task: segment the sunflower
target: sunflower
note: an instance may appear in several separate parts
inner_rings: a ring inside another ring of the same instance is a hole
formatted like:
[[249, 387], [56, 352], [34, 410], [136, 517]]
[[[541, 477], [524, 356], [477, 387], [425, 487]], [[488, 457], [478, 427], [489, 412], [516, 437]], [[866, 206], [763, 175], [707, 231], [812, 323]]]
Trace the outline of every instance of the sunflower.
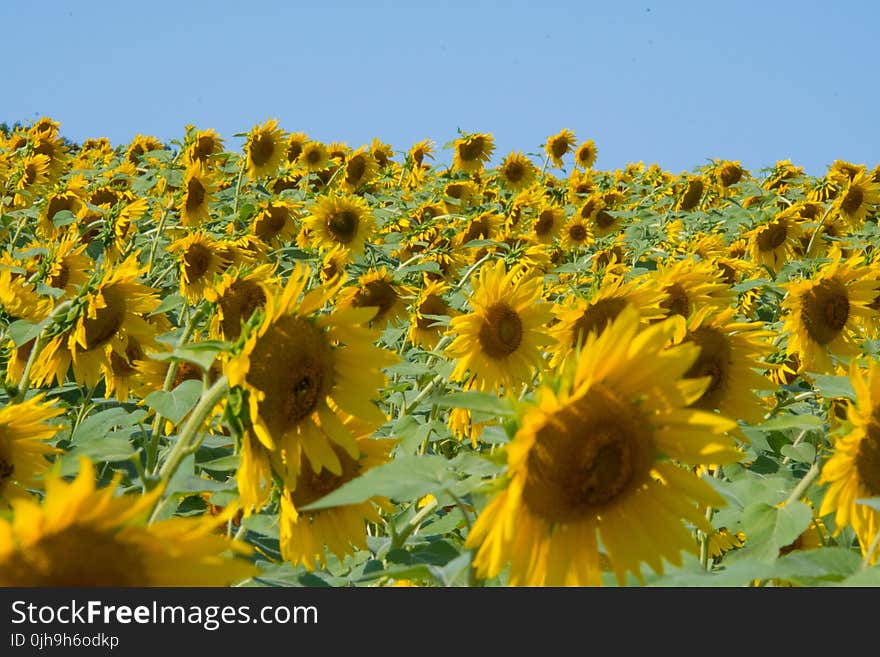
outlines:
[[75, 190], [64, 190], [54, 192], [48, 195], [42, 210], [38, 219], [37, 234], [49, 240], [55, 240], [61, 232], [60, 228], [56, 227], [54, 221], [59, 212], [66, 211], [71, 213], [78, 218], [82, 217], [86, 210], [86, 205]]
[[556, 306], [553, 311], [557, 321], [549, 331], [555, 342], [550, 363], [551, 367], [558, 368], [577, 353], [590, 334], [600, 335], [627, 306], [637, 308], [643, 323], [659, 320], [665, 317], [667, 311], [660, 306], [666, 297], [648, 277], [627, 282], [621, 277], [615, 277], [605, 281], [589, 299], [568, 300], [565, 306]]
[[126, 358], [127, 338], [133, 337], [144, 347], [153, 346], [156, 333], [155, 326], [143, 318], [158, 307], [159, 301], [154, 290], [136, 281], [142, 272], [137, 263], [137, 257], [133, 255], [106, 273], [93, 289], [83, 296], [84, 305], [73, 325], [47, 343], [34, 368], [34, 382], [48, 382], [54, 379], [62, 384], [68, 368], [72, 361], [75, 380], [94, 388], [101, 379], [102, 367], [109, 367], [111, 354]]
[[346, 250], [338, 246], [326, 252], [323, 258], [319, 272], [319, 277], [323, 283], [331, 282], [338, 276], [345, 275], [345, 269], [347, 261]]
[[13, 201], [14, 205], [19, 207], [29, 204], [33, 193], [50, 182], [50, 160], [48, 156], [40, 154], [30, 154], [23, 157], [20, 167], [20, 172], [15, 187], [16, 192]]
[[595, 192], [597, 188], [596, 183], [593, 179], [593, 173], [591, 170], [581, 171], [574, 168], [569, 177], [567, 187], [568, 199], [570, 203], [580, 206], [586, 197]]
[[196, 131], [192, 136], [190, 143], [185, 153], [185, 162], [191, 165], [198, 163], [207, 168], [211, 157], [223, 151], [224, 145], [224, 141], [214, 129]]
[[705, 179], [700, 175], [687, 175], [684, 180], [684, 186], [682, 191], [676, 202], [676, 209], [686, 211], [698, 209], [706, 188]]
[[487, 211], [467, 220], [459, 226], [459, 231], [452, 242], [458, 247], [464, 247], [470, 242], [476, 240], [496, 240], [499, 236], [499, 232], [504, 222], [503, 216], [491, 211]]
[[342, 289], [336, 303], [339, 310], [347, 307], [360, 308], [371, 307], [376, 309], [376, 314], [370, 321], [369, 326], [383, 329], [390, 324], [406, 315], [406, 305], [404, 298], [412, 295], [411, 289], [394, 280], [394, 275], [383, 266], [377, 270], [369, 270], [359, 277], [356, 284]]
[[298, 205], [284, 200], [275, 200], [262, 203], [259, 208], [252, 222], [251, 231], [254, 235], [266, 244], [272, 247], [280, 247], [283, 243], [292, 241], [297, 233]]
[[443, 296], [451, 290], [444, 281], [432, 281], [428, 280], [420, 291], [412, 307], [410, 328], [408, 334], [408, 339], [414, 344], [426, 349], [433, 349], [437, 345], [445, 330], [446, 325], [441, 323], [439, 318], [444, 316], [452, 318], [460, 314], [447, 304]]
[[309, 140], [307, 134], [300, 132], [288, 134], [287, 141], [286, 157], [288, 164], [293, 165], [297, 163], [303, 151], [305, 145]]
[[447, 334], [456, 336], [446, 349], [446, 354], [457, 360], [451, 378], [465, 383], [466, 387], [497, 392], [503, 386], [507, 392], [514, 386], [530, 382], [535, 371], [544, 365], [541, 347], [551, 341], [545, 330], [551, 318], [550, 305], [542, 300], [542, 281], [540, 277], [521, 277], [521, 267], [513, 267], [508, 272], [502, 259], [494, 263], [486, 262], [476, 275], [470, 300], [472, 312], [451, 319]]
[[722, 161], [717, 164], [714, 171], [718, 184], [722, 189], [726, 189], [740, 182], [750, 174], [744, 169], [739, 161]]
[[448, 183], [444, 186], [442, 194], [445, 210], [449, 214], [463, 213], [470, 205], [474, 204], [477, 197], [481, 189], [473, 181], [456, 181]]
[[52, 310], [53, 300], [48, 297], [44, 297], [37, 293], [33, 285], [27, 282], [24, 277], [13, 273], [8, 267], [0, 267], [0, 310], [10, 318], [19, 319], [24, 319], [34, 322], [39, 322], [46, 318]]
[[601, 585], [600, 544], [620, 584], [625, 583], [627, 571], [642, 579], [641, 564], [645, 562], [660, 575], [666, 561], [681, 566], [681, 551], [697, 552], [697, 543], [683, 520], [710, 534], [711, 528], [700, 508], [724, 506], [725, 500], [707, 483], [669, 459], [692, 465], [736, 462], [742, 455], [725, 434], [735, 424], [719, 415], [685, 408], [701, 395], [707, 381], [681, 378], [699, 354], [694, 344], [665, 348], [677, 322], [662, 322], [642, 331], [638, 311], [627, 307], [601, 335], [590, 334], [580, 356], [557, 386], [544, 385], [539, 391], [537, 402], [526, 409], [507, 451], [507, 486], [480, 513], [465, 543], [476, 551], [474, 565], [480, 578], [495, 578], [509, 562], [509, 584], [514, 586], [571, 585]]
[[344, 190], [351, 193], [355, 192], [370, 184], [378, 175], [379, 165], [372, 155], [366, 149], [366, 147], [362, 147], [355, 151], [346, 159], [341, 177], [341, 185]]
[[484, 166], [489, 160], [495, 147], [494, 138], [491, 134], [483, 133], [466, 134], [453, 143], [454, 152], [452, 168], [467, 173], [478, 173], [482, 171]]
[[82, 458], [77, 478], [68, 484], [56, 474], [47, 475], [46, 497], [42, 504], [29, 500], [13, 501], [13, 521], [0, 519], [0, 586], [73, 587], [229, 586], [256, 574], [258, 569], [241, 557], [251, 554], [251, 547], [216, 532], [217, 527], [226, 523], [234, 508], [217, 517], [177, 517], [146, 525], [145, 520], [163, 489], [159, 487], [149, 494], [114, 496], [123, 475], [117, 474], [108, 487], [97, 489], [95, 468], [88, 459]]
[[687, 318], [695, 311], [707, 305], [720, 309], [726, 308], [734, 303], [736, 296], [731, 287], [724, 283], [723, 273], [710, 262], [698, 261], [692, 257], [679, 260], [672, 260], [658, 267], [654, 275], [661, 289], [669, 296], [662, 304], [669, 312]]
[[861, 226], [868, 214], [872, 212], [880, 202], [880, 184], [875, 183], [867, 172], [861, 172], [849, 181], [847, 186], [840, 193], [833, 206], [833, 211], [853, 229], [857, 229]]
[[355, 438], [336, 413], [335, 408], [377, 426], [385, 422], [385, 415], [371, 400], [376, 399], [387, 377], [379, 370], [396, 362], [395, 354], [373, 346], [378, 332], [365, 327], [377, 312], [374, 307], [337, 309], [330, 313], [318, 313], [336, 293], [343, 281], [314, 289], [303, 295], [309, 275], [307, 267], [297, 263], [284, 288], [268, 298], [259, 322], [248, 334], [240, 351], [225, 363], [224, 369], [231, 386], [239, 386], [247, 397], [249, 418], [258, 441], [285, 469], [280, 475], [289, 490], [296, 487], [302, 452], [307, 457], [313, 470], [319, 474], [324, 467], [337, 476], [342, 474], [342, 464], [332, 447], [335, 442], [354, 459], [359, 454]]
[[94, 266], [94, 262], [84, 252], [88, 245], [79, 243], [80, 239], [77, 231], [74, 227], [66, 233], [61, 239], [51, 245], [49, 252], [45, 282], [49, 287], [64, 290], [68, 296], [74, 296], [80, 287], [88, 282], [90, 278], [90, 272]]
[[299, 163], [307, 172], [316, 173], [327, 168], [330, 162], [330, 157], [326, 146], [322, 143], [318, 141], [308, 141], [303, 144], [301, 153], [299, 157]]
[[374, 231], [375, 219], [370, 208], [362, 198], [351, 196], [323, 196], [311, 207], [311, 215], [304, 220], [304, 227], [308, 229], [316, 246], [324, 250], [339, 246], [345, 249], [349, 259], [363, 254], [366, 241], [371, 238]]
[[193, 304], [197, 304], [204, 296], [205, 289], [212, 284], [215, 276], [223, 271], [229, 265], [228, 260], [221, 255], [216, 241], [209, 235], [201, 231], [197, 231], [172, 243], [168, 247], [169, 252], [178, 254], [180, 269], [180, 294]]
[[575, 152], [575, 160], [576, 164], [584, 169], [591, 169], [595, 163], [598, 151], [596, 146], [593, 140], [588, 140], [581, 143]]
[[499, 171], [500, 176], [504, 183], [505, 187], [514, 192], [517, 192], [528, 187], [534, 182], [536, 175], [536, 170], [534, 164], [520, 151], [508, 154], [502, 162]]
[[789, 208], [779, 213], [771, 220], [756, 227], [743, 236], [749, 240], [749, 251], [752, 262], [765, 266], [777, 275], [783, 265], [798, 255], [804, 235], [796, 209]]
[[[831, 456], [822, 467], [821, 482], [829, 484], [819, 510], [820, 517], [835, 512], [835, 536], [846, 526], [851, 526], [857, 536], [863, 556], [874, 543], [880, 531], [880, 512], [858, 501], [863, 499], [880, 497], [880, 368], [876, 361], [869, 362], [866, 372], [854, 361], [850, 368], [850, 377], [856, 396], [855, 402], [850, 404], [847, 415], [851, 428], [849, 432], [835, 439]], [[871, 559], [872, 563], [876, 562], [880, 553], [875, 549]]]
[[557, 134], [548, 138], [544, 146], [545, 151], [547, 156], [555, 167], [561, 168], [564, 164], [562, 158], [574, 148], [576, 141], [575, 134], [569, 129], [563, 129]]
[[276, 119], [268, 119], [261, 125], [255, 125], [247, 135], [245, 146], [247, 171], [250, 179], [254, 180], [275, 174], [285, 158], [286, 152], [283, 130], [279, 127]]
[[303, 458], [300, 468], [301, 473], [294, 489], [283, 491], [281, 496], [280, 531], [281, 557], [295, 565], [302, 563], [311, 572], [317, 565], [326, 566], [325, 546], [340, 559], [354, 554], [354, 549], [367, 550], [366, 522], [381, 523], [378, 507], [392, 508], [386, 498], [376, 497], [361, 503], [327, 508], [314, 511], [301, 510], [367, 471], [390, 460], [390, 453], [396, 443], [394, 439], [372, 439], [369, 426], [358, 429], [351, 425], [356, 437], [358, 453], [354, 457], [335, 444], [331, 446], [341, 464], [341, 472], [337, 474], [324, 470], [316, 472], [307, 459]]
[[531, 234], [536, 240], [542, 244], [552, 244], [561, 233], [565, 219], [565, 208], [557, 206], [544, 205], [536, 214], [531, 225], [532, 230]]
[[393, 160], [394, 152], [392, 146], [374, 137], [369, 148], [369, 152], [378, 165], [379, 170], [384, 169], [395, 162]]
[[561, 231], [560, 246], [567, 251], [586, 246], [592, 240], [590, 221], [580, 216], [580, 213], [576, 213], [566, 222]]
[[832, 260], [822, 266], [813, 278], [792, 281], [784, 285], [787, 295], [781, 306], [786, 313], [783, 328], [789, 335], [786, 351], [789, 356], [797, 354], [804, 370], [820, 373], [833, 371], [831, 355], [847, 357], [860, 355], [864, 332], [864, 323], [874, 321], [879, 313], [870, 307], [880, 288], [880, 282], [872, 266], [863, 265], [861, 256], [855, 256], [844, 261], [839, 251], [835, 250], [831, 253]]
[[46, 457], [60, 451], [46, 443], [63, 427], [57, 424], [50, 424], [53, 418], [63, 413], [64, 409], [45, 402], [43, 393], [23, 402], [5, 406], [0, 412], [0, 508], [6, 507], [11, 500], [30, 496], [26, 489], [39, 487], [43, 484], [39, 479], [51, 466]]
[[705, 306], [701, 311], [695, 312], [687, 321], [685, 335], [676, 335], [676, 341], [690, 342], [700, 347], [699, 355], [683, 376], [689, 379], [702, 379], [708, 376], [709, 382], [701, 396], [689, 405], [693, 408], [709, 411], [718, 410], [725, 416], [755, 424], [762, 421], [767, 410], [764, 401], [754, 391], [773, 391], [776, 387], [770, 379], [758, 373], [770, 367], [765, 359], [775, 350], [769, 339], [777, 334], [764, 329], [763, 322], [743, 322], [734, 320], [735, 308], [720, 310]]
[[211, 217], [209, 208], [209, 204], [213, 201], [213, 195], [216, 189], [216, 185], [199, 160], [188, 166], [184, 176], [183, 193], [178, 206], [181, 224], [188, 227], [197, 226], [209, 221]]
[[161, 141], [152, 136], [137, 134], [134, 139], [130, 142], [125, 154], [126, 161], [135, 166], [139, 166], [144, 156], [150, 152], [155, 151], [164, 150], [164, 146]]
[[204, 290], [204, 297], [216, 305], [209, 329], [209, 335], [214, 338], [236, 341], [241, 334], [243, 322], [248, 322], [256, 311], [264, 308], [269, 297], [273, 294], [277, 281], [273, 276], [273, 265], [264, 264], [252, 269], [232, 268], [226, 271], [215, 284]]

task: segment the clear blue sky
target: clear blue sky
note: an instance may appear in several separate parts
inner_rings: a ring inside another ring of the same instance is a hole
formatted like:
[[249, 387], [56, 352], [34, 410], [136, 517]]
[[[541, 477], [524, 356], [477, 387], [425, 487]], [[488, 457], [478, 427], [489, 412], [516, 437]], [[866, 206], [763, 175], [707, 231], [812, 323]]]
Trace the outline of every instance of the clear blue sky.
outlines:
[[456, 129], [495, 134], [499, 158], [511, 150], [537, 152], [547, 136], [569, 127], [579, 139], [594, 138], [600, 151], [596, 167], [609, 170], [633, 161], [655, 162], [676, 173], [718, 158], [738, 160], [753, 170], [786, 158], [819, 176], [836, 157], [872, 167], [880, 161], [880, 88], [875, 43], [880, 17], [880, 2], [662, 2], [658, 0], [585, 2], [554, 0], [491, 2], [477, 0], [433, 2], [250, 2], [3, 0], [0, 4], [2, 72], [0, 122], [29, 121], [46, 114], [62, 122], [62, 134], [76, 141], [104, 135], [116, 146], [142, 132], [166, 140], [182, 137], [186, 123], [217, 130], [234, 149], [242, 142], [233, 136], [272, 116], [288, 131], [302, 131], [321, 141], [344, 141], [354, 148], [378, 136], [400, 151], [424, 137], [442, 144], [456, 136]]

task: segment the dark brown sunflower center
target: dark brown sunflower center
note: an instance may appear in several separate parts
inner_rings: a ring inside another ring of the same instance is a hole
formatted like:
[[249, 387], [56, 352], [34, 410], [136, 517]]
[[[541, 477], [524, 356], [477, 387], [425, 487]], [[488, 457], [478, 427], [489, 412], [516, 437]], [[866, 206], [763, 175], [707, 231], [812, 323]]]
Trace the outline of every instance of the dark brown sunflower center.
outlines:
[[550, 233], [554, 226], [555, 220], [555, 216], [553, 211], [545, 209], [539, 215], [534, 225], [534, 230], [537, 235], [542, 237]]
[[364, 176], [367, 168], [367, 162], [364, 156], [361, 155], [350, 159], [346, 164], [345, 175], [346, 182], [353, 185], [358, 184]]
[[242, 278], [233, 283], [219, 301], [223, 313], [222, 326], [224, 334], [228, 339], [234, 340], [238, 338], [241, 332], [241, 321], [248, 321], [256, 310], [265, 306], [266, 296], [261, 286], [256, 282]]
[[620, 246], [616, 245], [615, 246], [597, 253], [595, 259], [596, 268], [599, 269], [605, 268], [616, 262], [622, 262], [624, 258], [623, 250]]
[[430, 330], [428, 329], [440, 330], [440, 326], [432, 326], [437, 320], [425, 317], [423, 315], [448, 315], [448, 308], [442, 297], [434, 294], [428, 294], [419, 305], [416, 321], [418, 328], [422, 330]]
[[288, 147], [286, 153], [287, 161], [293, 163], [299, 158], [303, 151], [303, 143], [300, 141], [292, 141], [288, 143]]
[[209, 156], [219, 149], [217, 143], [211, 136], [200, 136], [196, 141], [194, 145], [193, 152], [194, 158], [205, 162]]
[[398, 300], [399, 296], [393, 286], [387, 280], [379, 279], [367, 283], [354, 295], [353, 304], [356, 307], [378, 307], [378, 310], [372, 321], [374, 323], [379, 322], [386, 317], [388, 313]]
[[581, 224], [574, 224], [568, 228], [568, 234], [572, 241], [577, 242], [583, 242], [587, 237], [587, 231], [585, 227]]
[[874, 411], [871, 423], [867, 427], [866, 434], [860, 443], [855, 463], [860, 481], [872, 497], [880, 496], [880, 408]]
[[690, 312], [690, 301], [686, 291], [679, 283], [674, 283], [664, 288], [664, 292], [668, 295], [668, 298], [660, 303], [661, 307], [666, 309], [669, 315], [680, 315], [687, 318]]
[[565, 155], [568, 151], [570, 147], [569, 141], [565, 138], [558, 138], [551, 141], [551, 151], [554, 157], [559, 158]]
[[590, 219], [596, 212], [598, 208], [598, 203], [593, 199], [588, 199], [581, 207], [579, 211], [579, 216], [584, 219]]
[[83, 321], [87, 351], [102, 346], [114, 336], [123, 324], [125, 318], [126, 304], [123, 295], [111, 286], [104, 290], [103, 296], [106, 306], [102, 308], [96, 308], [94, 317], [86, 316]]
[[720, 179], [723, 186], [727, 187], [737, 183], [742, 179], [743, 171], [739, 166], [731, 164], [723, 166], [720, 172]]
[[482, 239], [486, 239], [490, 237], [491, 227], [488, 221], [483, 218], [477, 218], [470, 223], [464, 237], [464, 243], [473, 240]]
[[504, 175], [507, 181], [514, 184], [521, 181], [525, 174], [525, 168], [521, 162], [513, 161], [508, 163], [504, 170]]
[[828, 280], [821, 283], [805, 293], [802, 302], [801, 318], [808, 334], [815, 342], [821, 345], [826, 345], [833, 341], [842, 331], [849, 317], [850, 305], [845, 287], [836, 280]]
[[525, 504], [531, 512], [551, 522], [571, 522], [594, 516], [639, 486], [647, 477], [654, 454], [652, 434], [637, 410], [600, 385], [596, 385], [587, 392], [553, 413], [535, 433], [535, 442], [528, 454], [526, 477], [522, 495]]
[[610, 213], [603, 209], [598, 212], [595, 219], [595, 223], [599, 228], [604, 230], [609, 228], [613, 226], [616, 219]]
[[571, 333], [572, 346], [583, 344], [587, 337], [591, 333], [601, 334], [610, 322], [614, 320], [627, 305], [626, 300], [618, 297], [613, 297], [599, 300], [595, 303], [588, 306], [574, 324]]
[[289, 494], [295, 509], [300, 509], [320, 499], [355, 478], [360, 473], [360, 464], [336, 444], [329, 443], [342, 465], [342, 473], [337, 475], [324, 468], [319, 473], [315, 473], [308, 458], [302, 458], [302, 469], [296, 481], [296, 488]]
[[47, 285], [54, 288], [61, 289], [65, 288], [69, 280], [70, 274], [70, 270], [67, 264], [62, 260], [58, 263], [56, 271], [47, 278]]
[[330, 215], [326, 222], [327, 229], [334, 241], [344, 244], [352, 242], [356, 236], [359, 222], [357, 213], [350, 210], [340, 210]]
[[117, 354], [116, 351], [112, 351], [110, 357], [112, 371], [115, 376], [119, 377], [132, 376], [137, 370], [133, 365], [135, 361], [143, 360], [144, 354], [140, 346], [134, 339], [130, 339], [124, 356]]
[[24, 185], [28, 186], [34, 184], [38, 178], [39, 174], [39, 169], [37, 165], [32, 163], [28, 163], [25, 167], [23, 174], [23, 179]]
[[732, 355], [730, 342], [722, 332], [712, 327], [702, 327], [695, 330], [688, 336], [688, 340], [696, 344], [700, 349], [697, 359], [684, 375], [685, 378], [696, 378], [709, 377], [709, 384], [699, 399], [690, 405], [696, 408], [707, 409], [717, 409], [726, 389], [730, 371]]
[[259, 406], [259, 413], [268, 425], [273, 436], [282, 436], [295, 425], [316, 411], [320, 402], [328, 395], [333, 385], [334, 375], [334, 359], [332, 349], [326, 338], [326, 333], [307, 319], [293, 316], [283, 316], [274, 322], [257, 341], [250, 356], [250, 369], [247, 375], [247, 381], [265, 395]]
[[264, 240], [271, 239], [278, 235], [285, 226], [290, 214], [288, 209], [282, 206], [270, 205], [260, 216], [259, 220], [255, 224], [254, 229], [257, 236]]
[[275, 142], [271, 135], [265, 134], [257, 134], [251, 143], [250, 153], [253, 164], [259, 167], [267, 164], [271, 159], [275, 150]]
[[478, 334], [478, 338], [483, 351], [488, 356], [495, 359], [505, 358], [517, 350], [521, 343], [523, 335], [522, 321], [518, 313], [504, 302], [500, 302], [495, 304], [488, 309]]
[[688, 186], [680, 202], [680, 208], [686, 211], [691, 210], [697, 206], [703, 193], [703, 184], [701, 180], [694, 180], [689, 182]]
[[110, 188], [105, 187], [97, 190], [92, 194], [90, 199], [92, 204], [97, 206], [106, 205], [113, 205], [117, 202], [118, 198], [117, 192]]
[[756, 239], [759, 250], [763, 252], [773, 251], [785, 242], [787, 235], [787, 227], [782, 223], [773, 223], [758, 234]]
[[313, 166], [318, 164], [323, 160], [323, 155], [320, 149], [312, 147], [305, 150], [305, 159], [308, 164]]
[[210, 249], [202, 244], [194, 243], [189, 246], [184, 255], [184, 264], [185, 274], [188, 281], [192, 282], [203, 276], [209, 269], [212, 263], [213, 255]]
[[55, 216], [58, 212], [66, 210], [66, 211], [75, 212], [75, 200], [66, 196], [55, 196], [50, 199], [48, 204], [46, 213], [49, 220], [53, 220]]
[[110, 530], [104, 531], [93, 528], [74, 525], [58, 532], [45, 535], [27, 549], [16, 551], [4, 564], [2, 579], [4, 585], [12, 586], [69, 587], [141, 587], [155, 585], [150, 579], [143, 556], [135, 543], [119, 540]]
[[841, 209], [846, 213], [851, 215], [856, 213], [861, 208], [864, 198], [863, 190], [857, 186], [852, 186], [847, 192], [841, 202]]
[[14, 466], [10, 460], [2, 454], [0, 454], [0, 492], [1, 494], [7, 481], [11, 480], [14, 474], [15, 470]]
[[191, 211], [200, 207], [205, 200], [206, 192], [205, 188], [198, 178], [192, 177], [187, 181], [187, 191], [185, 203], [186, 210]]
[[475, 137], [458, 145], [458, 150], [459, 156], [462, 161], [469, 162], [477, 160], [482, 157], [484, 149], [484, 141], [483, 137]]
[[729, 285], [734, 285], [736, 282], [736, 272], [734, 268], [728, 264], [723, 262], [717, 262], [716, 264], [718, 268], [722, 274], [722, 280]]

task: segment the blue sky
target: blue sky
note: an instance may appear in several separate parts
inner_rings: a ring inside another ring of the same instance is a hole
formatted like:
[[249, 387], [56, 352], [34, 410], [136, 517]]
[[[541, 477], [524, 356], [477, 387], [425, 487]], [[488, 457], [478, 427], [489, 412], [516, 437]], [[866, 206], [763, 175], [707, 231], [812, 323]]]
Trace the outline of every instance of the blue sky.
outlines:
[[321, 141], [344, 141], [354, 148], [378, 136], [399, 151], [426, 137], [440, 145], [456, 137], [456, 130], [493, 133], [497, 141], [496, 161], [512, 150], [537, 153], [547, 136], [569, 127], [579, 139], [594, 138], [599, 150], [596, 168], [613, 169], [634, 161], [655, 162], [677, 174], [717, 157], [740, 161], [754, 170], [787, 158], [818, 176], [837, 158], [874, 167], [880, 160], [880, 130], [876, 124], [880, 97], [873, 40], [880, 15], [880, 2], [776, 2], [542, 1], [352, 2], [125, 2], [46, 0], [41, 3], [5, 0], [0, 5], [4, 67], [0, 104], [0, 121], [30, 121], [47, 114], [62, 123], [62, 133], [75, 141], [106, 135], [114, 145], [128, 143], [138, 132], [167, 140], [182, 137], [186, 123], [217, 130], [234, 149], [242, 143], [232, 135], [272, 117], [287, 131], [302, 131]]

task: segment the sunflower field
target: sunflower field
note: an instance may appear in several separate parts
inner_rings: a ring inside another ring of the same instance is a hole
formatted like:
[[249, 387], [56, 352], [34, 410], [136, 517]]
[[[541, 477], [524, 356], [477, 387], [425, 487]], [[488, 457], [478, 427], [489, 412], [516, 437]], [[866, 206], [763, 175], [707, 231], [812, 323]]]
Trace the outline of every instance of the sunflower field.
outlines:
[[167, 144], [144, 134], [117, 148], [101, 137], [76, 144], [61, 136], [59, 123], [46, 117], [27, 125], [4, 126], [0, 138], [0, 525], [0, 585], [9, 586], [880, 586], [880, 216], [880, 168], [837, 160], [818, 178], [788, 160], [750, 172], [737, 161], [717, 160], [678, 174], [636, 162], [616, 171], [596, 168], [598, 146], [565, 128], [529, 153], [514, 151], [498, 160], [492, 133], [460, 133], [443, 147], [427, 139], [400, 152], [378, 139], [357, 148], [287, 132], [272, 118], [240, 135], [243, 147], [231, 150], [217, 131], [186, 126], [184, 138]]

